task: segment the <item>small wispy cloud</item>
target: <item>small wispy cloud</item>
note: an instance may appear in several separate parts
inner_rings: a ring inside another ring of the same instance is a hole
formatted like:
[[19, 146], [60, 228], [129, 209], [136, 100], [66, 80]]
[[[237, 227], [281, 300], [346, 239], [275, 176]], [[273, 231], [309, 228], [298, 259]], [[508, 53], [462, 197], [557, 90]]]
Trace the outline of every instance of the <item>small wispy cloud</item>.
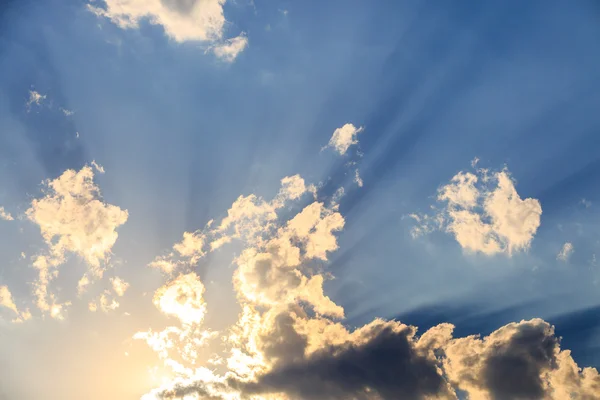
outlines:
[[248, 45], [249, 42], [247, 36], [243, 33], [235, 38], [228, 39], [223, 42], [211, 47], [210, 50], [219, 58], [224, 61], [229, 62], [233, 62], [241, 52], [243, 52]]
[[46, 95], [42, 95], [42, 94], [34, 90], [30, 90], [29, 93], [29, 98], [26, 104], [27, 109], [28, 113], [30, 111], [32, 106], [35, 105], [40, 106], [47, 97]]
[[574, 251], [574, 247], [572, 243], [566, 241], [557, 256], [557, 259], [562, 261], [564, 262], [568, 261], [568, 260]]
[[359, 171], [357, 168], [355, 171], [354, 181], [359, 187], [363, 187], [364, 182], [363, 181], [359, 173]]
[[7, 221], [13, 221], [14, 219], [11, 214], [4, 209], [4, 207], [0, 206], [0, 219]]
[[592, 206], [592, 202], [591, 201], [584, 198], [580, 201], [580, 205], [581, 204], [586, 208], [590, 208]]
[[63, 114], [68, 117], [69, 117], [75, 114], [75, 112], [71, 110], [67, 109], [61, 107], [60, 109]]
[[323, 148], [331, 147], [332, 148], [341, 155], [345, 154], [351, 146], [358, 144], [357, 135], [365, 129], [362, 127], [357, 127], [350, 123], [347, 123], [341, 127], [336, 129], [333, 134], [329, 141], [328, 145]]

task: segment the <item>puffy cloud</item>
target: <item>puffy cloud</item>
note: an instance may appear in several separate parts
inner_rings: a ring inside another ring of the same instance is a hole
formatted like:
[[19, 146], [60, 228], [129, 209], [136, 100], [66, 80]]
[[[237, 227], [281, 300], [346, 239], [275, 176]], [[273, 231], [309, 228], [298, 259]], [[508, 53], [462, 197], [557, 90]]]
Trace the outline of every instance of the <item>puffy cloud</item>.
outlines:
[[308, 192], [315, 189], [311, 186], [307, 187], [303, 178], [299, 175], [284, 177], [281, 181], [281, 187], [276, 196], [269, 201], [255, 195], [239, 196], [227, 211], [227, 215], [213, 228], [213, 219], [206, 224], [205, 228], [194, 232], [184, 232], [182, 241], [173, 246], [174, 251], [166, 255], [158, 257], [148, 265], [152, 267], [160, 269], [167, 274], [172, 274], [178, 271], [185, 270], [198, 263], [208, 252], [213, 251], [234, 240], [242, 240], [246, 242], [261, 242], [276, 228], [277, 212], [289, 202], [298, 199]]
[[457, 399], [443, 377], [436, 358], [420, 347], [413, 328], [399, 323], [375, 321], [353, 333], [347, 341], [342, 344], [324, 347], [309, 355], [276, 367], [253, 382], [239, 384], [245, 393], [283, 393], [291, 399], [405, 399], [409, 400], [430, 398], [443, 399]]
[[200, 329], [206, 313], [206, 304], [203, 297], [205, 289], [199, 277], [194, 272], [179, 276], [157, 290], [153, 299], [154, 304], [165, 315], [177, 317], [181, 326], [169, 326], [161, 331], [155, 332], [151, 330], [139, 332], [134, 335], [134, 339], [143, 340], [164, 360], [166, 365], [179, 369], [180, 364], [173, 358], [173, 352], [183, 360], [195, 365], [198, 354], [198, 349], [202, 347], [211, 339], [215, 337], [218, 333]]
[[566, 262], [574, 251], [574, 247], [572, 243], [566, 241], [557, 256], [557, 259]]
[[158, 257], [150, 263], [147, 265], [151, 267], [159, 269], [168, 274], [171, 274], [177, 267], [177, 263], [168, 259], [164, 257]]
[[112, 287], [114, 291], [117, 296], [122, 297], [123, 296], [130, 285], [121, 278], [119, 277], [114, 277], [110, 279]]
[[281, 181], [281, 185], [282, 187], [279, 194], [280, 201], [291, 200], [295, 200], [299, 198], [308, 190], [305, 183], [304, 179], [299, 175], [292, 176], [284, 177]]
[[182, 242], [178, 243], [173, 246], [173, 249], [178, 252], [181, 256], [189, 258], [192, 264], [196, 264], [200, 258], [201, 258], [205, 255], [205, 251], [203, 251], [203, 247], [205, 243], [205, 237], [200, 233], [196, 233], [184, 232]]
[[[127, 221], [128, 212], [103, 201], [98, 187], [94, 182], [94, 172], [92, 167], [86, 165], [80, 171], [68, 170], [56, 179], [43, 182], [45, 186], [43, 197], [33, 200], [30, 207], [26, 212], [27, 218], [39, 226], [41, 234], [48, 247], [48, 254], [37, 256], [33, 265], [40, 272], [36, 290], [39, 308], [47, 311], [50, 307], [46, 299], [48, 283], [59, 273], [56, 268], [65, 261], [67, 254], [72, 253], [77, 255], [87, 262], [92, 276], [101, 277], [103, 273], [103, 265], [107, 260], [118, 237], [116, 229]], [[89, 282], [89, 276], [80, 282], [79, 290], [83, 290]]]
[[13, 221], [14, 219], [11, 214], [6, 211], [5, 211], [4, 207], [0, 206], [0, 219], [7, 221]]
[[292, 236], [301, 241], [305, 245], [306, 259], [315, 258], [327, 261], [327, 253], [337, 250], [337, 240], [333, 233], [342, 229], [345, 223], [344, 219], [340, 213], [327, 208], [320, 202], [315, 202], [306, 207], [289, 221], [284, 233]]
[[600, 400], [600, 376], [595, 368], [579, 368], [567, 350], [560, 350], [560, 339], [555, 336], [553, 327], [543, 320], [537, 319], [507, 324], [483, 338], [476, 336], [452, 338], [453, 325], [447, 324], [435, 326], [420, 336], [416, 336], [416, 328], [393, 321], [376, 320], [351, 333], [340, 327], [328, 336], [337, 339], [334, 343], [326, 340], [311, 352], [306, 352], [311, 336], [323, 335], [320, 330], [300, 330], [297, 325], [299, 319], [308, 318], [289, 311], [280, 313], [268, 320], [261, 319], [263, 326], [259, 325], [256, 346], [271, 363], [270, 367], [250, 378], [234, 374], [224, 376], [191, 376], [153, 392], [147, 399], [183, 399], [185, 395], [207, 395], [215, 399], [340, 399], [458, 399], [456, 392], [460, 390], [473, 400], [517, 399], [540, 400]]
[[450, 183], [439, 189], [437, 200], [445, 206], [433, 215], [410, 215], [417, 223], [412, 232], [414, 237], [440, 229], [451, 232], [463, 249], [473, 252], [479, 252], [489, 255], [501, 253], [511, 256], [514, 252], [528, 250], [540, 224], [542, 209], [538, 200], [530, 198], [521, 199], [507, 169], [493, 173], [479, 168], [476, 173], [460, 172], [451, 179]]
[[248, 43], [247, 37], [243, 34], [234, 38], [223, 40], [224, 29], [226, 22], [223, 9], [226, 0], [105, 0], [106, 7], [102, 8], [89, 4], [89, 9], [97, 15], [108, 18], [115, 24], [123, 29], [138, 28], [141, 21], [145, 20], [152, 24], [162, 26], [167, 36], [177, 42], [196, 41], [215, 43], [210, 49], [219, 57], [227, 61], [233, 61], [240, 52], [244, 50]]
[[509, 324], [495, 331], [484, 339], [474, 336], [450, 340], [444, 347], [444, 369], [450, 381], [458, 388], [468, 393], [470, 399], [600, 399], [600, 377], [595, 369], [580, 370], [574, 363], [569, 352], [560, 350], [559, 339], [555, 336], [553, 327], [543, 320], [534, 319]]
[[203, 321], [206, 310], [206, 305], [204, 301], [203, 296], [205, 289], [203, 284], [195, 273], [182, 275], [156, 291], [153, 302], [164, 314], [176, 316], [183, 324], [198, 324]]
[[328, 147], [331, 147], [341, 155], [345, 154], [349, 148], [349, 147], [358, 143], [357, 135], [365, 129], [362, 127], [356, 128], [352, 123], [347, 123], [341, 127], [336, 129], [333, 134], [328, 144]]
[[117, 207], [103, 202], [100, 196], [100, 191], [93, 181], [94, 174], [91, 167], [85, 166], [79, 171], [67, 170], [59, 177], [53, 180], [44, 182], [46, 186], [45, 196], [32, 201], [31, 206], [26, 212], [26, 216], [39, 227], [42, 235], [49, 247], [52, 256], [59, 259], [64, 259], [66, 252], [77, 254], [93, 267], [99, 267], [101, 263], [106, 260], [118, 236], [116, 229], [121, 225], [125, 223], [128, 217], [128, 212]]
[[542, 209], [539, 200], [530, 198], [522, 200], [517, 192], [513, 182], [507, 170], [494, 174], [498, 184], [495, 190], [490, 192], [484, 202], [484, 209], [487, 215], [491, 218], [493, 230], [500, 239], [503, 247], [509, 254], [515, 251], [524, 250], [528, 249], [533, 238], [540, 224], [540, 218], [542, 213]]
[[[222, 221], [202, 232], [202, 249], [213, 249], [209, 244], [224, 238], [241, 241], [245, 248], [234, 261], [233, 285], [241, 310], [237, 322], [222, 337], [223, 353], [215, 354], [213, 360], [224, 361], [221, 372], [192, 364], [198, 358], [189, 355], [192, 350], [202, 348], [214, 333], [198, 329], [205, 313], [204, 288], [195, 273], [181, 275], [157, 291], [154, 302], [163, 312], [180, 317], [181, 327], [169, 327], [160, 332], [140, 332], [136, 337], [147, 341], [176, 377], [144, 396], [143, 400], [202, 398], [228, 400], [285, 400], [338, 399], [376, 400], [401, 398], [411, 400], [458, 399], [458, 389], [472, 400], [523, 399], [573, 400], [577, 399], [598, 400], [600, 377], [595, 369], [579, 369], [567, 351], [561, 351], [552, 327], [540, 319], [505, 325], [486, 337], [453, 338], [453, 325], [440, 323], [419, 336], [416, 328], [396, 321], [375, 320], [359, 328], [350, 329], [343, 323], [344, 309], [327, 296], [323, 286], [327, 275], [314, 261], [328, 261], [329, 254], [338, 248], [336, 233], [343, 228], [345, 220], [339, 212], [335, 197], [329, 203], [314, 201], [292, 214], [278, 212], [288, 200], [298, 199], [308, 190], [299, 177], [283, 179], [281, 191], [270, 201], [251, 195], [238, 198]], [[458, 212], [488, 206], [489, 215], [479, 219], [486, 235], [494, 238], [501, 251], [509, 252], [506, 236], [513, 248], [523, 246], [519, 230], [505, 226], [517, 213], [501, 209], [531, 206], [496, 175], [494, 189], [481, 193], [477, 175], [462, 174], [440, 192], [440, 198]], [[413, 217], [418, 221], [437, 221], [435, 217]]]

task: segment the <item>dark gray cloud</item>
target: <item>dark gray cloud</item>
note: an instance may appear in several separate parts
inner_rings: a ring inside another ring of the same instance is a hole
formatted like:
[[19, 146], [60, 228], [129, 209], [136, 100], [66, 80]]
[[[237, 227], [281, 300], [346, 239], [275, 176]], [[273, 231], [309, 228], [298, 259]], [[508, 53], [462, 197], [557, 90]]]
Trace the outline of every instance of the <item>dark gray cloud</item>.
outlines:
[[507, 342], [491, 348], [483, 369], [484, 384], [490, 392], [495, 400], [540, 399], [544, 398], [546, 394], [543, 381], [541, 377], [544, 372], [557, 368], [556, 356], [559, 350], [559, 340], [547, 326], [542, 324], [521, 324], [517, 332]]
[[194, 394], [199, 396], [202, 400], [223, 400], [223, 397], [219, 395], [213, 395], [208, 391], [203, 382], [197, 382], [190, 384], [175, 384], [172, 389], [162, 391], [157, 397], [164, 400], [171, 400], [180, 399], [185, 396]]
[[365, 341], [359, 344], [351, 343], [323, 348], [305, 359], [276, 367], [269, 373], [260, 377], [256, 383], [242, 384], [240, 388], [247, 393], [274, 393], [283, 392], [294, 399], [314, 400], [329, 399], [395, 399], [418, 400], [430, 396], [443, 396], [447, 394], [446, 383], [437, 366], [437, 362], [420, 353], [415, 347], [416, 343], [413, 339], [413, 328], [405, 327], [398, 331], [391, 325], [373, 326]]
[[275, 364], [282, 365], [286, 365], [290, 363], [302, 362], [308, 342], [306, 337], [297, 332], [294, 327], [294, 318], [288, 313], [281, 313], [275, 318], [275, 322], [272, 330], [269, 334], [262, 337], [263, 354]]
[[456, 391], [472, 399], [511, 400], [600, 400], [600, 376], [594, 368], [579, 369], [568, 351], [560, 351], [560, 341], [551, 325], [539, 319], [508, 324], [485, 337], [473, 336], [453, 339], [451, 325], [438, 325], [418, 338], [415, 334], [416, 328], [393, 322], [374, 323], [362, 328], [343, 344], [326, 345], [306, 357], [308, 338], [297, 332], [294, 326], [297, 317], [306, 318], [300, 309], [293, 308], [278, 314], [272, 326], [260, 339], [263, 355], [274, 365], [270, 371], [250, 381], [244, 381], [232, 375], [224, 382], [198, 382], [186, 385], [176, 385], [170, 390], [163, 391], [159, 397], [163, 399], [178, 399], [185, 395], [197, 393], [204, 399], [217, 400], [219, 392], [238, 392], [241, 399], [268, 394], [281, 394], [292, 400], [392, 400], [457, 399]]

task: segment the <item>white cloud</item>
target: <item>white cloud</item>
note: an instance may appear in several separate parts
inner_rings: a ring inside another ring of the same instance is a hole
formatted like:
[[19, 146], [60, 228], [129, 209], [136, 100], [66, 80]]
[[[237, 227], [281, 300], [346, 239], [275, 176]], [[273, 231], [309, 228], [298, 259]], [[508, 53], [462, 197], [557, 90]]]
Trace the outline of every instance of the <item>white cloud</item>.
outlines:
[[0, 219], [7, 221], [13, 221], [14, 219], [11, 214], [4, 209], [4, 207], [0, 206]]
[[138, 332], [134, 335], [134, 339], [143, 340], [154, 350], [165, 363], [165, 365], [181, 373], [185, 373], [189, 370], [183, 366], [174, 358], [178, 358], [194, 365], [199, 355], [198, 351], [208, 343], [208, 341], [216, 337], [217, 333], [201, 328], [206, 312], [206, 304], [203, 296], [205, 287], [196, 273], [192, 272], [177, 277], [157, 290], [153, 298], [153, 303], [165, 315], [177, 317], [180, 326], [169, 326], [161, 331], [155, 332], [151, 330]]
[[173, 246], [173, 249], [181, 255], [181, 256], [189, 258], [191, 264], [196, 264], [200, 258], [201, 258], [205, 255], [205, 251], [203, 250], [205, 243], [205, 239], [203, 235], [198, 232], [196, 233], [184, 232], [182, 242], [178, 243]]
[[25, 212], [28, 218], [40, 227], [41, 234], [46, 241], [53, 257], [63, 259], [67, 251], [81, 256], [91, 267], [99, 267], [101, 263], [106, 260], [118, 236], [116, 229], [121, 225], [125, 223], [128, 217], [128, 212], [116, 206], [103, 202], [100, 197], [100, 191], [93, 181], [94, 174], [90, 166], [85, 166], [79, 171], [67, 170], [59, 177], [53, 180], [44, 182], [47, 189], [43, 198], [32, 200], [31, 207]]
[[558, 253], [557, 258], [559, 260], [566, 262], [574, 251], [574, 247], [572, 243], [568, 242], [566, 242], [562, 247], [560, 252]]
[[527, 251], [540, 224], [542, 209], [538, 200], [530, 198], [522, 199], [517, 192], [508, 170], [492, 173], [484, 169], [477, 169], [475, 173], [460, 172], [453, 177], [450, 182], [439, 190], [437, 200], [445, 206], [433, 215], [412, 215], [417, 223], [412, 232], [414, 236], [440, 229], [444, 229], [453, 234], [458, 243], [467, 251], [483, 253], [489, 255], [503, 253], [509, 256], [518, 251]]
[[352, 123], [347, 123], [341, 127], [336, 129], [333, 134], [327, 146], [335, 150], [341, 155], [345, 154], [349, 148], [349, 147], [358, 143], [357, 135], [365, 129], [362, 127], [356, 128]]
[[313, 185], [306, 186], [304, 179], [299, 175], [284, 177], [281, 181], [281, 188], [277, 194], [272, 200], [268, 201], [253, 194], [238, 197], [228, 210], [226, 215], [217, 226], [213, 227], [213, 220], [209, 221], [204, 228], [195, 232], [184, 232], [182, 241], [173, 246], [173, 252], [156, 258], [148, 265], [157, 268], [170, 275], [181, 270], [188, 270], [197, 263], [209, 252], [214, 251], [235, 240], [260, 243], [276, 228], [277, 212], [289, 202], [298, 199], [308, 192], [313, 193], [315, 189]]
[[308, 190], [306, 186], [303, 178], [299, 175], [284, 177], [281, 181], [281, 189], [279, 195], [280, 201], [295, 200], [301, 197]]
[[[40, 274], [37, 285], [38, 306], [44, 310], [50, 309], [46, 299], [48, 283], [58, 274], [57, 270], [50, 272], [50, 268], [56, 268], [65, 261], [67, 254], [72, 253], [81, 257], [89, 265], [91, 276], [101, 277], [103, 272], [103, 263], [107, 262], [118, 236], [116, 229], [127, 221], [128, 212], [114, 205], [105, 203], [101, 198], [100, 191], [94, 182], [94, 172], [90, 166], [85, 166], [79, 171], [67, 170], [58, 178], [44, 182], [45, 188], [43, 197], [33, 200], [30, 207], [26, 212], [27, 218], [39, 226], [42, 235], [48, 247], [48, 254], [38, 256], [34, 263]], [[81, 283], [80, 288], [84, 288], [89, 281]]]
[[185, 275], [181, 275], [166, 285], [157, 290], [154, 297], [154, 303], [163, 313], [177, 317], [183, 325], [199, 324], [203, 322], [206, 311], [206, 304], [203, 297], [205, 289], [198, 276], [194, 273], [190, 273]]
[[233, 61], [238, 54], [245, 49], [248, 43], [248, 38], [244, 34], [224, 41], [223, 37], [226, 21], [223, 10], [226, 0], [105, 0], [106, 8], [88, 5], [89, 9], [97, 15], [108, 18], [115, 24], [123, 29], [138, 28], [141, 21], [145, 20], [152, 24], [162, 26], [167, 36], [177, 42], [196, 41], [207, 42], [212, 44], [211, 48], [216, 55], [228, 61]]
[[211, 47], [211, 51], [219, 58], [227, 62], [233, 62], [242, 51], [247, 47], [249, 42], [247, 37], [244, 33], [238, 36], [230, 39], [228, 39], [223, 42]]

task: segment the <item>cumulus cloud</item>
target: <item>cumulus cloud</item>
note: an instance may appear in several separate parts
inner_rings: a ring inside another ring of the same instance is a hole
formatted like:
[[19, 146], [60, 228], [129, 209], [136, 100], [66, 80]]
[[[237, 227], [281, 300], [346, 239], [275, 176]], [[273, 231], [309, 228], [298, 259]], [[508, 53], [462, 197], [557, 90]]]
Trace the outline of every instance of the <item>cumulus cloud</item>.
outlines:
[[582, 370], [575, 365], [569, 351], [560, 351], [559, 340], [555, 335], [553, 327], [543, 320], [534, 319], [509, 324], [495, 331], [485, 338], [474, 336], [449, 340], [443, 348], [445, 354], [444, 367], [450, 381], [458, 388], [469, 393], [471, 399], [600, 399], [600, 377], [595, 369], [589, 368]]
[[156, 291], [153, 302], [163, 313], [177, 317], [183, 325], [198, 324], [203, 321], [206, 311], [206, 305], [204, 301], [203, 296], [205, 289], [203, 284], [195, 273], [182, 275]]
[[[313, 201], [292, 213], [279, 213], [284, 203], [301, 198], [308, 189], [298, 176], [282, 179], [282, 188], [271, 201], [250, 195], [238, 198], [224, 218], [212, 228], [212, 221], [202, 233], [201, 247], [190, 235], [179, 244], [182, 249], [196, 249], [180, 252], [190, 257], [202, 248], [212, 252], [210, 243], [223, 237], [242, 242], [245, 248], [234, 260], [233, 285], [241, 310], [237, 323], [221, 336], [224, 352], [211, 359], [222, 361], [223, 372], [187, 363], [185, 355], [191, 348], [204, 349], [210, 333], [197, 328], [190, 330], [186, 326], [200, 327], [205, 315], [204, 287], [195, 273], [190, 272], [179, 276], [157, 291], [154, 302], [160, 310], [179, 319], [180, 326], [172, 326], [158, 332], [141, 332], [135, 337], [146, 340], [175, 375], [173, 379], [144, 396], [143, 400], [200, 398], [221, 399], [287, 400], [336, 399], [378, 400], [383, 399], [458, 399], [459, 389], [471, 399], [597, 399], [600, 378], [595, 368], [579, 369], [567, 351], [562, 351], [552, 326], [539, 319], [506, 325], [484, 338], [477, 336], [454, 338], [451, 324], [440, 324], [417, 336], [417, 328], [395, 321], [375, 320], [361, 327], [350, 329], [343, 323], [344, 309], [326, 294], [323, 286], [329, 274], [314, 265], [316, 261], [326, 262], [338, 246], [336, 235], [343, 228], [345, 221], [333, 199], [329, 203]], [[489, 223], [496, 236], [509, 236], [513, 247], [523, 246], [520, 231], [503, 225], [513, 214], [498, 209], [523, 206], [517, 195], [497, 176], [495, 186], [483, 196], [476, 177], [464, 174], [440, 191], [440, 197], [447, 203], [470, 210], [489, 202]], [[190, 348], [190, 337], [202, 337]]]
[[350, 146], [358, 144], [357, 135], [365, 129], [362, 127], [356, 128], [352, 123], [347, 123], [341, 127], [336, 129], [333, 134], [328, 144], [328, 147], [331, 147], [341, 155], [345, 154], [348, 150]]
[[153, 298], [154, 304], [163, 314], [177, 318], [180, 326], [169, 326], [160, 331], [147, 330], [136, 333], [134, 339], [143, 340], [165, 361], [165, 365], [169, 366], [177, 371], [186, 370], [176, 359], [177, 357], [194, 365], [198, 356], [198, 350], [216, 336], [217, 332], [201, 329], [206, 313], [206, 304], [203, 297], [205, 288], [196, 273], [192, 272], [187, 274], [182, 274], [157, 290]]
[[216, 225], [213, 220], [208, 222], [204, 228], [194, 232], [184, 232], [182, 240], [178, 243], [174, 244], [170, 253], [155, 258], [148, 266], [159, 269], [168, 274], [185, 271], [196, 264], [209, 252], [215, 251], [234, 240], [242, 240], [248, 242], [262, 242], [266, 236], [276, 230], [277, 211], [283, 208], [287, 203], [298, 199], [308, 192], [312, 192], [316, 189], [312, 185], [307, 186], [303, 178], [298, 175], [281, 178], [281, 188], [275, 197], [269, 201], [253, 194], [239, 196], [227, 211], [227, 215]]
[[[308, 356], [300, 356], [295, 360], [277, 366], [265, 374], [258, 377], [256, 382], [238, 384], [245, 393], [255, 394], [282, 393], [291, 399], [315, 400], [320, 399], [423, 399], [427, 398], [446, 399], [455, 399], [456, 397], [442, 375], [436, 358], [431, 356], [416, 337], [414, 328], [395, 322], [376, 321], [354, 332], [344, 343], [323, 347]], [[296, 340], [301, 347], [304, 338], [300, 335], [300, 340]]]
[[562, 247], [560, 252], [558, 253], [557, 258], [559, 260], [566, 262], [574, 251], [574, 247], [572, 243], [568, 242], [566, 242]]
[[216, 56], [228, 61], [233, 61], [240, 52], [244, 50], [248, 43], [247, 37], [243, 34], [233, 38], [224, 40], [223, 36], [226, 23], [223, 8], [226, 0], [104, 0], [107, 7], [103, 8], [89, 4], [89, 9], [97, 15], [108, 18], [118, 26], [124, 29], [138, 28], [141, 21], [146, 21], [152, 24], [162, 26], [167, 36], [177, 42], [196, 41], [212, 43], [211, 49]]
[[479, 169], [474, 172], [460, 172], [453, 177], [450, 182], [439, 189], [437, 201], [444, 206], [432, 215], [410, 215], [417, 222], [412, 232], [414, 237], [440, 229], [445, 230], [453, 235], [462, 248], [471, 252], [478, 252], [488, 255], [501, 253], [511, 256], [514, 252], [525, 251], [529, 248], [540, 224], [542, 210], [539, 200], [530, 198], [522, 199], [517, 192], [509, 171], [505, 169], [497, 172], [491, 172], [485, 169]]
[[7, 221], [13, 221], [14, 219], [11, 214], [4, 209], [4, 207], [0, 206], [0, 219]]
[[[128, 212], [114, 205], [108, 204], [102, 200], [100, 190], [94, 181], [94, 172], [92, 167], [86, 165], [80, 171], [68, 170], [56, 179], [44, 181], [44, 196], [33, 200], [30, 207], [26, 212], [27, 218], [38, 226], [48, 248], [48, 253], [37, 256], [33, 265], [39, 272], [39, 278], [35, 288], [39, 308], [45, 311], [51, 309], [47, 299], [47, 285], [58, 273], [57, 267], [64, 263], [68, 254], [76, 254], [90, 266], [89, 274], [94, 277], [102, 277], [104, 266], [118, 237], [117, 228], [125, 223], [128, 217]], [[89, 282], [87, 274], [78, 286], [82, 291]]]

